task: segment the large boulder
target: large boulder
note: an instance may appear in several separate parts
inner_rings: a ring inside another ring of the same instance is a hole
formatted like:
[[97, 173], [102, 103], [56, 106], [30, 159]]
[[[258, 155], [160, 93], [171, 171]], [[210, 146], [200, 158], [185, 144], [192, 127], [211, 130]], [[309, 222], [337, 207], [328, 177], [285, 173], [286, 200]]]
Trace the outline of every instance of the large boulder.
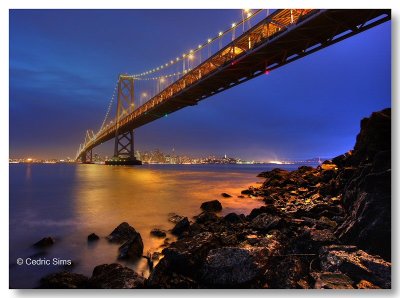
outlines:
[[123, 243], [131, 239], [136, 237], [138, 233], [140, 235], [135, 229], [126, 222], [123, 222], [111, 232], [109, 236], [107, 236], [108, 241], [118, 243]]
[[92, 276], [89, 281], [90, 288], [109, 289], [125, 289], [144, 288], [145, 278], [139, 275], [131, 269], [123, 266], [119, 264], [114, 263], [112, 264], [105, 264], [97, 266], [94, 268]]
[[252, 255], [245, 249], [234, 247], [225, 247], [211, 250], [208, 254], [202, 269], [202, 281], [207, 285], [211, 287], [217, 287], [228, 288], [245, 286], [254, 280], [255, 280], [259, 273], [258, 267], [256, 265]]
[[80, 289], [87, 288], [89, 278], [81, 274], [74, 273], [68, 272], [60, 272], [58, 273], [51, 274], [41, 279], [39, 288], [46, 289]]
[[217, 200], [213, 200], [211, 201], [203, 202], [201, 205], [201, 209], [205, 210], [203, 211], [214, 212], [218, 212], [222, 210], [222, 206], [220, 202]]

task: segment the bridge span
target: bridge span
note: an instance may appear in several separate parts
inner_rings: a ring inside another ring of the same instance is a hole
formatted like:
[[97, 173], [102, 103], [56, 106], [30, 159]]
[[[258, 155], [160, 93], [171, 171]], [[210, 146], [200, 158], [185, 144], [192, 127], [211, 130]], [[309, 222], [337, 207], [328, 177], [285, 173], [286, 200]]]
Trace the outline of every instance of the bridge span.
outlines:
[[[250, 27], [250, 14], [238, 24], [232, 24], [230, 31], [233, 39], [215, 52], [192, 68], [188, 67], [181, 72], [157, 77], [158, 83], [158, 91], [148, 101], [137, 107], [135, 105], [135, 84], [141, 80], [151, 79], [150, 75], [161, 70], [164, 66], [136, 75], [123, 74], [119, 76], [116, 89], [117, 99], [117, 111], [115, 119], [106, 125], [104, 121], [98, 132], [87, 130], [84, 143], [80, 145], [75, 159], [85, 162], [91, 161], [93, 148], [115, 137], [114, 157], [119, 160], [133, 160], [135, 164], [133, 130], [144, 125], [188, 106], [194, 106], [204, 99], [294, 61], [376, 26], [391, 19], [391, 10], [378, 9], [281, 9], [269, 14]], [[185, 61], [188, 65], [196, 52], [207, 45], [200, 45], [196, 51], [192, 50], [181, 58], [175, 59], [182, 61], [185, 69]], [[161, 82], [168, 77], [175, 77], [173, 81], [160, 88]], [[243, 24], [243, 31], [241, 35], [235, 36], [235, 28]], [[172, 59], [170, 63], [165, 64], [165, 68], [174, 63]], [[219, 42], [217, 37], [215, 41], [209, 39], [208, 42]], [[246, 23], [249, 28], [244, 31]], [[221, 31], [220, 36], [227, 33]]]

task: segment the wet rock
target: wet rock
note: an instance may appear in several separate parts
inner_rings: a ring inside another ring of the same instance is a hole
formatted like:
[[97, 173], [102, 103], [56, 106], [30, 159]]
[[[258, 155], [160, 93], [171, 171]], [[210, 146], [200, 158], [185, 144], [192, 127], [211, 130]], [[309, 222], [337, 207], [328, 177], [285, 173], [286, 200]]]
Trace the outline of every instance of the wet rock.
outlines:
[[247, 217], [248, 220], [251, 220], [258, 216], [258, 215], [266, 213], [274, 215], [279, 215], [282, 213], [274, 206], [269, 205], [267, 206], [261, 206], [263, 207], [253, 209]]
[[226, 193], [221, 193], [221, 196], [225, 198], [229, 198], [232, 197], [230, 194]]
[[284, 222], [282, 218], [278, 216], [269, 214], [268, 213], [264, 213], [262, 214], [261, 214], [256, 217], [251, 221], [250, 226], [255, 229], [262, 230], [266, 231], [271, 229], [276, 228], [279, 226], [282, 226]]
[[139, 233], [137, 233], [137, 234], [127, 241], [121, 246], [119, 248], [119, 253], [118, 258], [121, 259], [125, 259], [136, 260], [142, 257], [144, 247], [142, 239]]
[[113, 230], [107, 238], [109, 242], [122, 243], [131, 239], [136, 238], [138, 233], [140, 235], [135, 229], [126, 222], [122, 222], [118, 227]]
[[100, 239], [99, 236], [94, 233], [90, 233], [92, 234], [88, 235], [87, 240], [89, 242], [91, 242], [96, 241]]
[[187, 217], [185, 217], [178, 222], [176, 224], [172, 230], [171, 233], [178, 236], [182, 234], [184, 232], [188, 230], [190, 226], [190, 223]]
[[150, 233], [153, 236], [157, 237], [162, 238], [166, 237], [166, 232], [163, 230], [156, 228], [155, 228], [151, 230]]
[[186, 217], [183, 216], [181, 216], [179, 215], [174, 213], [170, 213], [169, 216], [168, 220], [171, 222], [176, 224], [177, 223]]
[[256, 278], [259, 273], [258, 269], [254, 262], [254, 260], [247, 250], [235, 247], [225, 247], [211, 250], [208, 254], [202, 269], [202, 281], [211, 287], [239, 287], [248, 284]]
[[39, 248], [46, 248], [52, 246], [55, 242], [54, 238], [50, 237], [46, 237], [44, 238], [43, 238], [34, 244], [33, 245], [34, 247]]
[[222, 206], [220, 202], [217, 200], [213, 200], [211, 201], [203, 202], [201, 205], [201, 209], [203, 209], [205, 211], [214, 212], [218, 212], [222, 210]]
[[219, 218], [216, 214], [212, 212], [208, 212], [206, 211], [197, 216], [195, 222], [199, 224], [203, 224], [207, 223], [216, 222], [220, 219]]
[[144, 278], [131, 269], [123, 266], [119, 264], [114, 263], [112, 264], [105, 264], [97, 266], [94, 268], [92, 276], [89, 281], [90, 288], [109, 289], [126, 289], [143, 288], [145, 282]]
[[354, 246], [338, 245], [332, 245], [321, 248], [320, 252], [321, 268], [325, 271], [329, 271], [333, 272], [338, 271], [345, 273], [356, 282], [360, 282], [362, 280], [366, 280], [382, 288], [391, 288], [391, 264], [378, 256], [371, 255], [361, 250]]
[[60, 272], [58, 273], [51, 274], [46, 277], [41, 279], [39, 288], [46, 289], [82, 289], [87, 288], [87, 285], [89, 278], [81, 274], [74, 273], [68, 272]]
[[313, 272], [315, 273], [311, 273], [311, 276], [315, 279], [315, 283], [314, 288], [317, 289], [354, 289], [353, 285], [354, 283], [347, 275], [340, 273], [325, 272], [319, 273]]

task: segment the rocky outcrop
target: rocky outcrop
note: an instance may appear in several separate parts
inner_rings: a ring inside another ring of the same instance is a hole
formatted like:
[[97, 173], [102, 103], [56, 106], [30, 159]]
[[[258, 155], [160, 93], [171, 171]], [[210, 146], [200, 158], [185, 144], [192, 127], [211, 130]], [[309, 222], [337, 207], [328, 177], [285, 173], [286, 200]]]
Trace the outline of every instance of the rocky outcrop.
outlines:
[[184, 218], [177, 222], [173, 229], [172, 228], [171, 233], [178, 236], [182, 234], [184, 232], [188, 230], [190, 226], [190, 223], [187, 217], [184, 217]]
[[380, 112], [373, 113], [370, 118], [363, 119], [361, 123], [361, 130], [359, 134], [352, 154], [341, 158], [340, 163], [345, 168], [352, 167], [352, 177], [347, 180], [343, 190], [343, 205], [347, 211], [344, 222], [339, 226], [336, 232], [339, 239], [345, 243], [353, 244], [367, 251], [380, 255], [390, 261], [391, 253], [391, 112], [389, 108]]

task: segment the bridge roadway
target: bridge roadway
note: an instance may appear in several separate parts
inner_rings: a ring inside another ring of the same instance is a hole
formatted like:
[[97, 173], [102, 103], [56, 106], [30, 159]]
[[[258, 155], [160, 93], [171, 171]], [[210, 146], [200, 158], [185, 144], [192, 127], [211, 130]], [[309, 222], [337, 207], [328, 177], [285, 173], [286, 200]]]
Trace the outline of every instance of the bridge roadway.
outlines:
[[115, 137], [117, 129], [118, 135], [144, 125], [188, 106], [194, 106], [200, 101], [213, 95], [308, 55], [347, 38], [387, 21], [391, 18], [391, 10], [379, 9], [352, 10], [346, 9], [310, 10], [300, 9], [295, 10], [287, 9], [276, 11], [264, 19], [198, 66], [173, 83], [147, 102], [129, 114], [123, 117], [115, 124], [102, 130], [95, 138], [86, 144], [78, 154], [78, 158], [96, 146]]

